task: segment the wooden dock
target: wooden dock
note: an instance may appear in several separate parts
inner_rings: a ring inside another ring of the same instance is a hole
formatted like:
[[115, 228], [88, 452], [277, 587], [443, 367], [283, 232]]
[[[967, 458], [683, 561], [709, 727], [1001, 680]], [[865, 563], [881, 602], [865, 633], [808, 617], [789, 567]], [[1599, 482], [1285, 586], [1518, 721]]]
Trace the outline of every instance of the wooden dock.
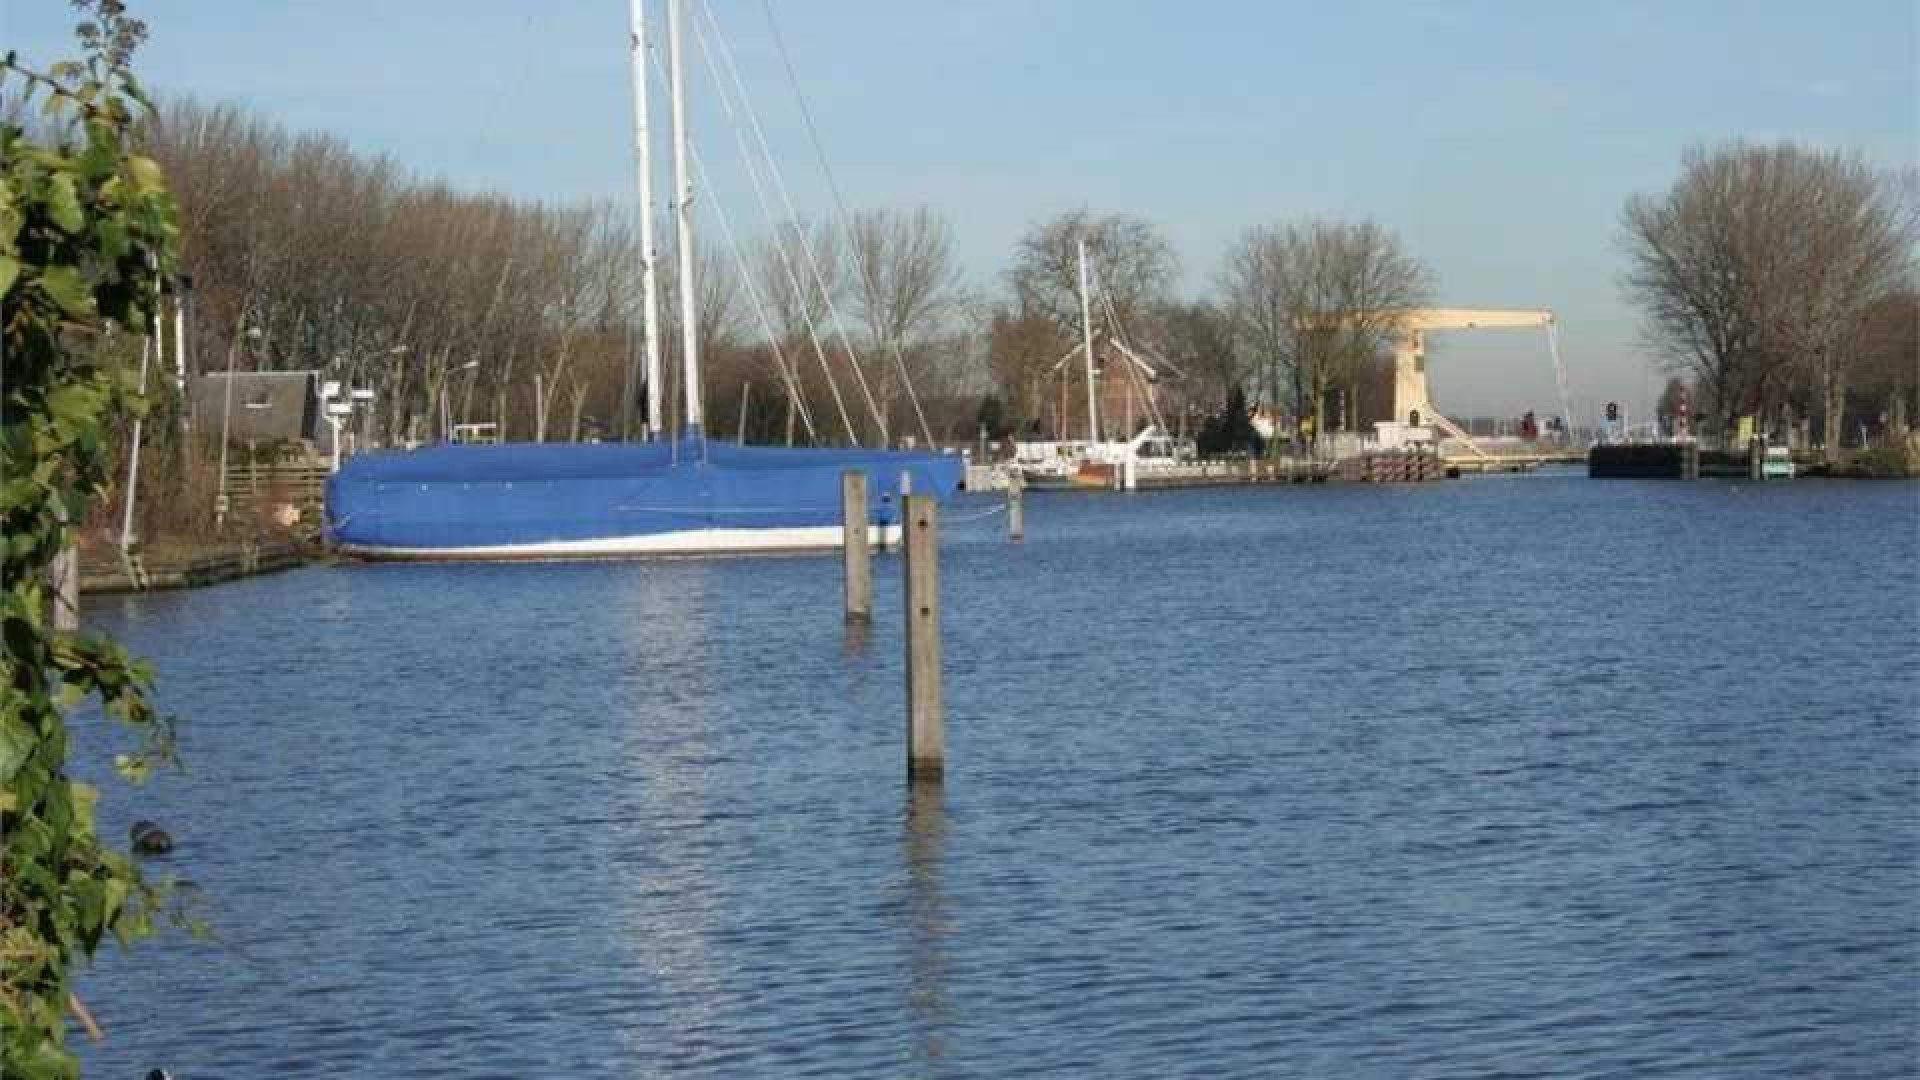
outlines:
[[[1212, 459], [1140, 467], [1134, 474], [1135, 490], [1164, 490], [1186, 488], [1239, 486], [1266, 486], [1336, 482], [1390, 484], [1439, 481], [1449, 475], [1448, 462], [1430, 449], [1411, 449], [1375, 451], [1339, 459], [1284, 458], [1272, 459], [1238, 458]], [[1073, 479], [1056, 483], [1026, 482], [1026, 490], [1092, 492], [1122, 490], [1122, 478], [1118, 469], [1109, 467]], [[1006, 490], [1007, 466], [969, 466], [966, 487], [974, 492]]]
[[1446, 467], [1454, 475], [1469, 473], [1511, 473], [1528, 472], [1549, 465], [1579, 465], [1587, 462], [1587, 454], [1584, 450], [1563, 449], [1521, 453], [1498, 453], [1479, 456], [1468, 454], [1447, 453], [1444, 458]]
[[254, 575], [282, 571], [303, 565], [313, 558], [312, 549], [287, 541], [254, 542], [247, 541], [201, 549], [188, 553], [145, 553], [137, 550], [124, 556], [115, 549], [87, 553], [81, 563], [80, 586], [81, 593], [108, 593], [197, 587]]
[[1241, 458], [1204, 460], [1140, 470], [1136, 476], [1137, 490], [1148, 490], [1197, 487], [1323, 483], [1337, 472], [1335, 462], [1287, 458], [1274, 460]]

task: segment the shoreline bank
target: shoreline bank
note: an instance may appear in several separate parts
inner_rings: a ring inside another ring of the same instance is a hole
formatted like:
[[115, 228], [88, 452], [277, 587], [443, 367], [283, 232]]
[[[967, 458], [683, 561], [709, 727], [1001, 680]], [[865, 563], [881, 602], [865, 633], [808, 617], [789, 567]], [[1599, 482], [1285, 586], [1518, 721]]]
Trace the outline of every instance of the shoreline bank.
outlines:
[[198, 587], [297, 568], [321, 558], [320, 547], [288, 539], [269, 539], [200, 544], [170, 545], [123, 554], [116, 548], [82, 548], [79, 589], [82, 595], [104, 594]]

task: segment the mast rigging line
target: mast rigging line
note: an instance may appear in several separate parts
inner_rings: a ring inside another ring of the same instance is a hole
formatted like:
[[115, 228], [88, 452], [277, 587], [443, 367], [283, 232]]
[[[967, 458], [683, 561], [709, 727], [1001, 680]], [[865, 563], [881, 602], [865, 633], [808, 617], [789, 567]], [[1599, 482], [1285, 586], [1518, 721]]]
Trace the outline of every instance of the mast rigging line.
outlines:
[[[851, 238], [853, 232], [850, 214], [826, 154], [778, 23], [767, 0], [762, 0], [762, 8], [800, 113], [811, 145], [828, 186], [841, 230]], [[900, 374], [916, 419], [929, 447], [935, 443], [898, 342], [890, 339], [887, 343]], [[712, 22], [711, 7], [701, 0]], [[865, 283], [870, 294], [875, 291], [870, 281]], [[727, 58], [732, 64], [730, 51]]]
[[1558, 393], [1563, 413], [1563, 429], [1568, 445], [1572, 445], [1574, 422], [1572, 401], [1570, 393], [1568, 372], [1559, 349], [1557, 332], [1558, 322], [1557, 318], [1547, 324], [1547, 332], [1550, 354], [1554, 366]]
[[[1150, 388], [1134, 365], [1137, 353], [1128, 338], [1123, 324], [1111, 300], [1110, 292], [1100, 278], [1097, 266], [1090, 263], [1090, 273], [1094, 281], [1100, 284], [1099, 292], [1103, 307], [1112, 326], [1112, 332], [1115, 342], [1122, 351], [1125, 369], [1133, 385], [1140, 391], [1147, 413], [1154, 425], [1164, 433], [1167, 427], [1155, 401]], [[1135, 433], [1129, 431], [1125, 437], [1130, 440]]]
[[[722, 202], [716, 199], [712, 202], [717, 223], [733, 257], [744, 287], [775, 357], [776, 366], [786, 384], [811, 441], [818, 441], [819, 435], [809, 409], [801, 392], [798, 380], [797, 362], [788, 360], [779, 344], [779, 334], [767, 313], [767, 305], [759, 291], [749, 264]], [[689, 142], [688, 149], [695, 172], [702, 186], [709, 186], [709, 175], [698, 147]], [[836, 383], [822, 355], [822, 365], [842, 417], [851, 435], [851, 424]], [[653, 65], [656, 77], [664, 78], [656, 61]]]
[[[799, 222], [800, 217], [777, 161], [773, 155], [724, 33], [706, 0], [698, 0], [700, 9], [712, 30], [728, 72], [736, 88], [756, 141], [766, 162], [771, 179], [790, 217]], [[883, 447], [890, 443], [886, 421], [879, 409], [832, 295], [832, 291], [810, 248], [802, 236], [800, 250], [825, 303], [829, 321], [840, 340], [873, 419]], [[716, 83], [721, 82], [721, 72], [695, 19], [696, 38], [714, 74]], [[730, 107], [726, 112], [733, 119]]]
[[[767, 314], [766, 306], [759, 294], [743, 252], [724, 210], [716, 200], [714, 204], [716, 221], [735, 261], [753, 307], [772, 350], [776, 369], [780, 374], [811, 441], [818, 442], [818, 435], [810, 410], [806, 404], [795, 375], [779, 344], [777, 332]], [[706, 171], [696, 151], [693, 158], [697, 172], [704, 183]]]
[[[734, 112], [728, 90], [722, 81], [704, 32], [696, 21], [694, 29], [696, 40], [714, 76], [722, 109], [732, 126], [747, 174], [768, 227], [776, 263], [788, 279], [810, 342], [824, 374], [850, 443], [859, 445], [859, 435], [852, 422], [817, 329], [808, 301], [807, 291], [794, 268], [797, 262], [788, 252], [780, 224], [766, 195], [757, 166]], [[807, 241], [803, 231], [796, 231], [795, 239], [805, 253]], [[857, 362], [848, 354], [858, 373]], [[884, 425], [880, 426], [884, 438]]]

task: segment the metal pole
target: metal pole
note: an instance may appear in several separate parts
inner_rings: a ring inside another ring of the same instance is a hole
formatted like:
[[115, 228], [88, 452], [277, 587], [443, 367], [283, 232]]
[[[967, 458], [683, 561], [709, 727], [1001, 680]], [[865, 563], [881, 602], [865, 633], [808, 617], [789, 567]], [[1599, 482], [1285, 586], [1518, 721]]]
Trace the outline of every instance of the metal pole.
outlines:
[[669, 58], [672, 104], [673, 160], [677, 238], [677, 256], [683, 344], [683, 378], [687, 434], [698, 437], [703, 425], [699, 372], [697, 312], [691, 207], [693, 197], [691, 179], [687, 163], [687, 129], [684, 104], [684, 79], [681, 42], [681, 0], [669, 0]]
[[[647, 391], [647, 430], [650, 438], [658, 439], [664, 431], [664, 390], [658, 325], [657, 256], [652, 208], [650, 125], [646, 71], [647, 42], [644, 15], [644, 0], [630, 0], [631, 20], [631, 66], [635, 105], [635, 136], [638, 178], [644, 331], [644, 349]], [[626, 408], [631, 409], [630, 395]]]
[[544, 382], [542, 374], [536, 373], [534, 377], [534, 384], [536, 411], [535, 424], [535, 441], [542, 443], [546, 442], [546, 408], [544, 390]]
[[1091, 320], [1088, 261], [1084, 238], [1077, 240], [1081, 307], [1083, 318], [1083, 333], [1085, 353], [1085, 369], [1087, 385], [1088, 427], [1090, 443], [1098, 443], [1100, 439], [1095, 387], [1095, 364], [1093, 334]]
[[223, 527], [228, 508], [228, 462], [232, 397], [238, 353], [242, 337], [250, 332], [244, 325], [244, 314], [242, 322], [230, 347], [223, 406], [220, 445], [218, 485], [215, 510], [216, 527]]
[[[133, 522], [137, 497], [137, 488], [143, 425], [143, 416], [136, 415], [132, 432], [130, 459], [120, 542], [119, 546], [123, 553], [130, 550], [133, 538]], [[143, 399], [146, 395], [149, 365], [153, 354], [154, 339], [149, 337], [143, 341], [141, 365], [140, 392]], [[155, 320], [156, 328], [160, 319], [156, 311]]]
[[187, 384], [189, 369], [185, 332], [186, 310], [190, 288], [184, 276], [177, 276], [175, 280], [174, 329], [174, 341], [175, 379], [181, 431], [184, 435], [191, 430], [192, 411], [187, 393]]

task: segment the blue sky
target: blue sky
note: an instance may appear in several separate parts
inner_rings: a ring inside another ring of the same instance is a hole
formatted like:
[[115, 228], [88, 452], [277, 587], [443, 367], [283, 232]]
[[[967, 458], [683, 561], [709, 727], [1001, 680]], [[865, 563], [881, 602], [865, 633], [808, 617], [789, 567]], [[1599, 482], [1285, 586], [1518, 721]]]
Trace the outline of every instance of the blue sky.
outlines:
[[[972, 283], [992, 289], [1015, 239], [1028, 224], [1076, 207], [1133, 213], [1159, 224], [1181, 255], [1187, 293], [1203, 293], [1232, 238], [1246, 225], [1311, 217], [1375, 219], [1393, 228], [1435, 269], [1442, 301], [1463, 306], [1538, 306], [1556, 309], [1577, 398], [1647, 404], [1661, 383], [1620, 289], [1619, 208], [1628, 195], [1670, 185], [1689, 142], [1788, 138], [1859, 151], [1887, 166], [1912, 166], [1920, 154], [1920, 7], [1911, 0], [1326, 3], [772, 0], [842, 188], [853, 206], [931, 204], [951, 217]], [[247, 104], [295, 128], [325, 129], [460, 185], [544, 198], [629, 197], [632, 185], [623, 0], [509, 3], [502, 0], [132, 0], [153, 31], [139, 66], [161, 91]], [[1434, 345], [1436, 399], [1457, 415], [1552, 407], [1553, 381], [1543, 341], [1529, 333], [1456, 335]], [[830, 211], [758, 0], [714, 0], [802, 210]], [[758, 217], [705, 72], [694, 72], [696, 135], [716, 173], [715, 195], [738, 221]], [[63, 0], [0, 0], [0, 42], [38, 61], [66, 54], [70, 16]]]

